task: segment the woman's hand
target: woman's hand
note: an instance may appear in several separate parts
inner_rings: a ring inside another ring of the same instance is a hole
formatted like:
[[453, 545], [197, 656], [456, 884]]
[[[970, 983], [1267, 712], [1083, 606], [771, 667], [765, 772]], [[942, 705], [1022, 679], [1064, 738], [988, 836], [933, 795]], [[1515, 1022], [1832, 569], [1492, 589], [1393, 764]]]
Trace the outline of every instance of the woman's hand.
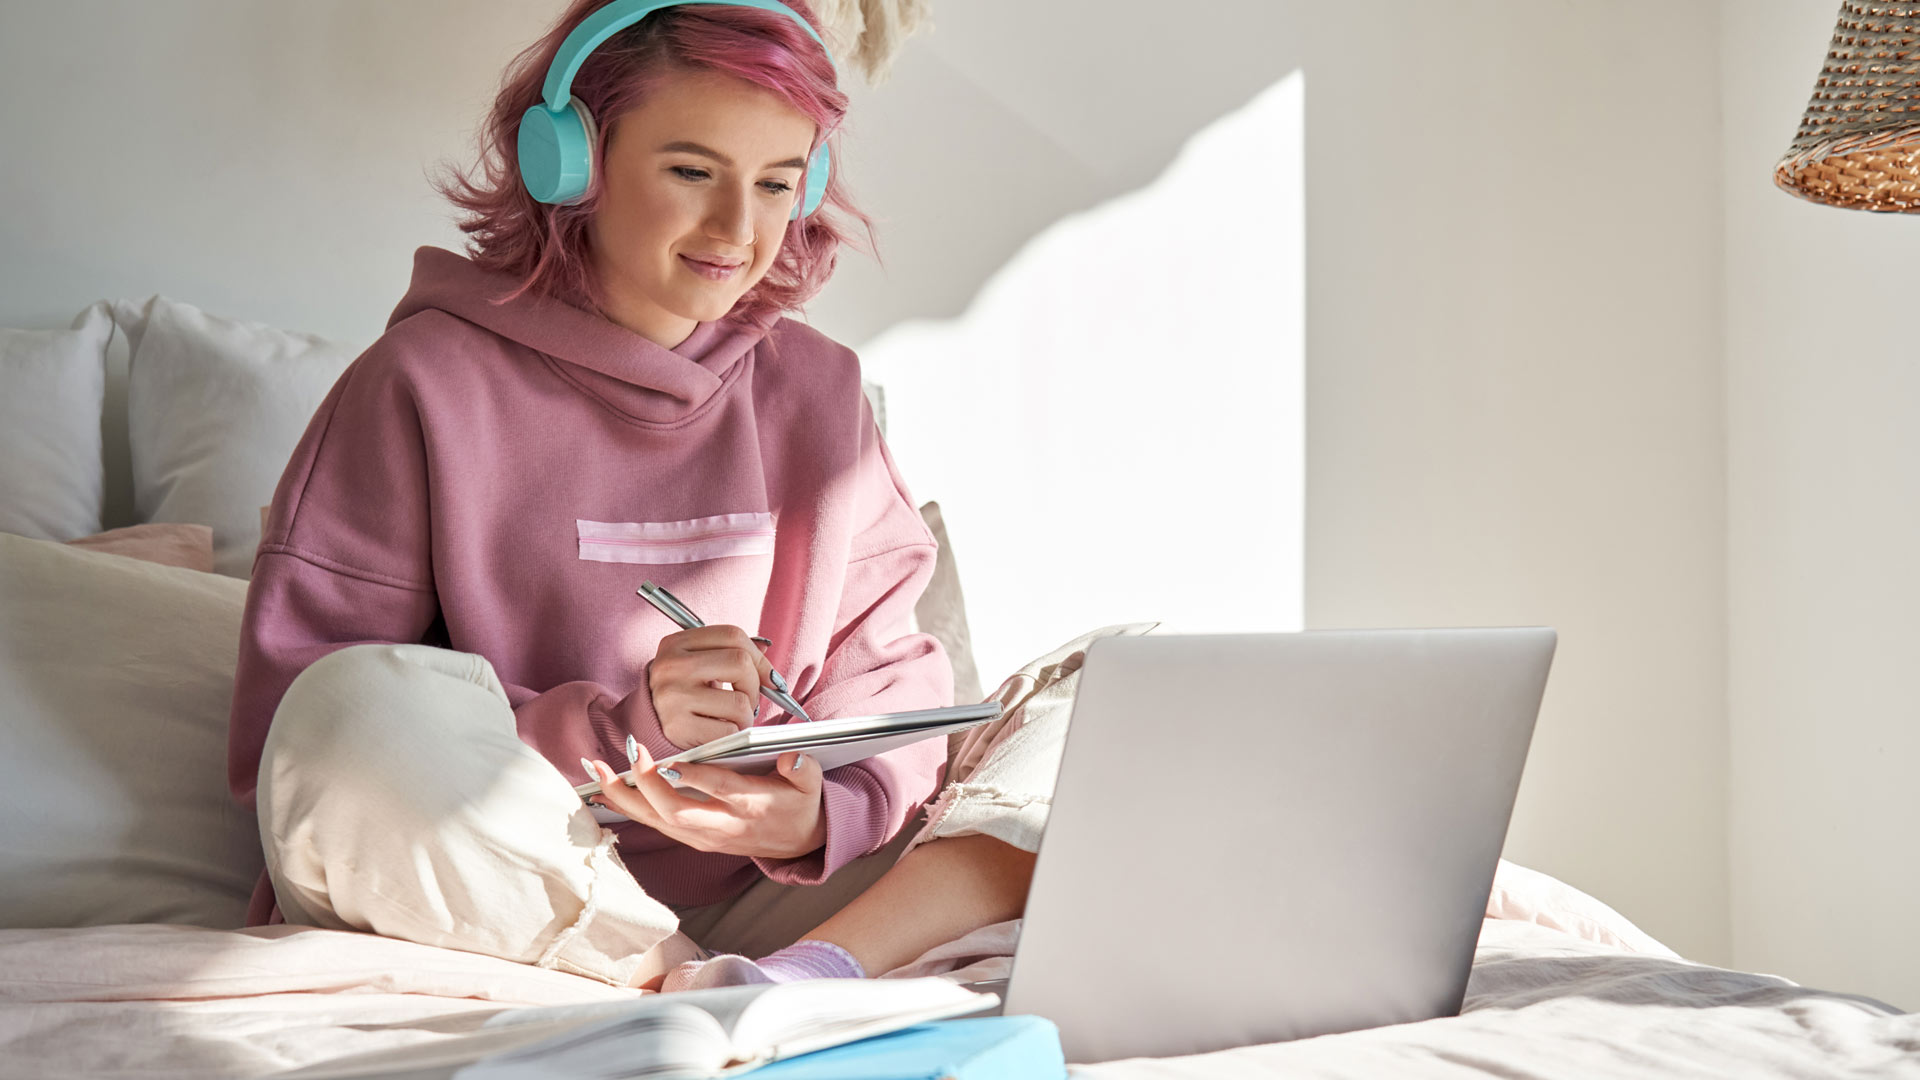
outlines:
[[654, 707], [666, 739], [681, 749], [692, 748], [750, 726], [759, 706], [759, 687], [765, 684], [773, 667], [751, 637], [739, 626], [716, 624], [669, 634], [662, 638], [647, 674]]
[[705, 802], [683, 794], [657, 773], [650, 755], [642, 746], [633, 767], [635, 787], [628, 787], [605, 762], [593, 761], [593, 771], [604, 791], [592, 799], [697, 850], [767, 858], [800, 858], [825, 844], [821, 772], [815, 759], [796, 753], [781, 754], [774, 773], [764, 776], [741, 775], [715, 765], [676, 763], [681, 782], [710, 796]]

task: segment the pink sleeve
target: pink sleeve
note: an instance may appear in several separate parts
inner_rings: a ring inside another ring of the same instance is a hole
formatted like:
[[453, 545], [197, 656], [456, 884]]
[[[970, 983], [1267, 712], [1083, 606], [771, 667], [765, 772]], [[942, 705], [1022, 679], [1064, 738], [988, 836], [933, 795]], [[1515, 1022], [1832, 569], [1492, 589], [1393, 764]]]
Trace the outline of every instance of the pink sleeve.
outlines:
[[[263, 554], [257, 559], [243, 617], [229, 740], [230, 789], [242, 805], [252, 808], [259, 764], [269, 724], [286, 689], [306, 666], [335, 650], [362, 643], [420, 642], [440, 613], [433, 590], [364, 579], [284, 549]], [[623, 697], [596, 682], [573, 680], [540, 692], [503, 680], [522, 740], [548, 758], [575, 784], [588, 779], [575, 763], [582, 757], [598, 758], [624, 769], [624, 734], [631, 729], [657, 758], [678, 751], [663, 736], [645, 684]]]
[[236, 799], [245, 807], [253, 808], [257, 774], [268, 728], [285, 690], [306, 667], [331, 652], [360, 643], [418, 641], [438, 614], [437, 601], [433, 591], [355, 577], [284, 551], [264, 552], [256, 558], [242, 621], [229, 733], [229, 786]]
[[[914, 504], [861, 399], [866, 429], [861, 471], [878, 503], [877, 519], [856, 538], [838, 605], [829, 648], [818, 682], [799, 699], [814, 720], [940, 707], [953, 704], [952, 668], [945, 652], [933, 635], [910, 631], [912, 610], [933, 576], [938, 546]], [[768, 877], [786, 884], [818, 884], [851, 860], [875, 852], [895, 836], [934, 791], [946, 762], [946, 738], [932, 738], [829, 771], [824, 778], [825, 846], [798, 859], [754, 859]]]
[[287, 688], [306, 667], [332, 651], [363, 642], [418, 642], [438, 615], [426, 528], [426, 489], [423, 441], [411, 394], [384, 359], [378, 342], [342, 373], [305, 429], [276, 488], [252, 571], [241, 627], [229, 735], [229, 786], [242, 805], [253, 807], [258, 767], [269, 724]]
[[621, 697], [599, 684], [584, 680], [562, 683], [542, 693], [503, 681], [516, 715], [518, 733], [522, 741], [542, 753], [576, 785], [590, 779], [577, 765], [579, 758], [602, 759], [618, 772], [626, 769], [625, 740], [629, 730], [655, 760], [677, 753], [682, 749], [665, 738], [650, 698], [650, 662], [637, 688]]

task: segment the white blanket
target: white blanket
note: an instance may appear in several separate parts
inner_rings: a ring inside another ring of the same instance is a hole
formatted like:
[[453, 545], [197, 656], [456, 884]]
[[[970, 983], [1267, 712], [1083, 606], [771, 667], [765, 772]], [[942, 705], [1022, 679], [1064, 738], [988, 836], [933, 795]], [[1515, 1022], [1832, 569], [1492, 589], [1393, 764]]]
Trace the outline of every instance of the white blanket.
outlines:
[[[1690, 965], [1592, 898], [1543, 874], [1502, 862], [1461, 1016], [1204, 1055], [1075, 1067], [1076, 1078], [1378, 1077], [1920, 1076], [1920, 1014], [1904, 1014], [1869, 999], [1802, 988], [1780, 978]], [[417, 1047], [471, 1031], [502, 1008], [620, 1000], [639, 993], [496, 959], [367, 935], [284, 926], [225, 932], [157, 924], [0, 932], [0, 1077], [258, 1077], [344, 1057]], [[944, 972], [955, 978], [987, 977], [1002, 970], [1017, 924], [999, 924], [942, 947], [889, 977]]]
[[1745, 1078], [1920, 1077], [1920, 1014], [1904, 1014], [1870, 999], [1803, 988], [1778, 977], [1725, 970], [1611, 948], [1530, 923], [1490, 919], [1485, 921], [1462, 1013], [1456, 1017], [1163, 1060], [1136, 1059], [1074, 1068], [1073, 1076], [1087, 1080], [1241, 1080], [1245, 1078], [1580, 1078], [1718, 1077]]

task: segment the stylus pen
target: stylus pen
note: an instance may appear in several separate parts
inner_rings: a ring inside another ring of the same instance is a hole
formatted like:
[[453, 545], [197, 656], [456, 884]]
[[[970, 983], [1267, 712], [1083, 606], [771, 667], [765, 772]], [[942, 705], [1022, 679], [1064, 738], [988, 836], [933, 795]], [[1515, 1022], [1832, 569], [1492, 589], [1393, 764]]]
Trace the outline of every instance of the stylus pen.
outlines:
[[[685, 630], [703, 627], [705, 623], [667, 590], [649, 581], [644, 581], [636, 592]], [[759, 686], [760, 693], [800, 721], [809, 722], [811, 718], [791, 695], [786, 679], [775, 669], [770, 668], [768, 677], [773, 686]]]

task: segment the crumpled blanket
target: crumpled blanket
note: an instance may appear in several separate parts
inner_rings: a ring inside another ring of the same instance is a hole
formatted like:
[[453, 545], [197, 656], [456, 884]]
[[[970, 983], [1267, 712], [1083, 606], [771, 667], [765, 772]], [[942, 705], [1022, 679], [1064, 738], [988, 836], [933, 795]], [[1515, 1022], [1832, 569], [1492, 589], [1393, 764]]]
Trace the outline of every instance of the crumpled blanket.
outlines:
[[[1871, 999], [1804, 988], [1774, 976], [1728, 971], [1686, 962], [1595, 899], [1544, 874], [1501, 862], [1461, 1016], [1200, 1055], [1074, 1067], [1075, 1076], [1115, 1078], [1582, 1076], [1712, 1075], [1766, 1077], [1920, 1076], [1920, 1014], [1905, 1014]], [[427, 1044], [479, 1030], [485, 1019], [507, 1008], [575, 1005], [637, 997], [640, 992], [488, 957], [369, 935], [282, 925], [227, 931], [158, 924], [0, 932], [0, 1077], [260, 1077], [355, 1056], [416, 1053]], [[963, 981], [1004, 975], [1018, 921], [983, 928], [883, 977], [940, 974]]]
[[[1531, 922], [1607, 948], [1678, 960], [1678, 955], [1602, 902], [1546, 874], [1502, 859], [1498, 864], [1486, 911], [1486, 919]], [[901, 978], [941, 975], [964, 982], [1006, 978], [1010, 972], [1013, 947], [1019, 936], [1021, 921], [1016, 919], [982, 928], [954, 941], [935, 947], [910, 964], [882, 974], [880, 978]]]
[[1252, 1078], [1561, 1078], [1637, 1080], [1652, 1077], [1721, 1077], [1761, 1080], [1849, 1077], [1920, 1077], [1920, 1014], [1903, 1013], [1870, 998], [1806, 988], [1775, 976], [1733, 971], [1604, 946], [1533, 922], [1487, 919], [1460, 1016], [1168, 1059], [1133, 1059], [1072, 1068], [1073, 1077], [1094, 1080], [1248, 1080]]

